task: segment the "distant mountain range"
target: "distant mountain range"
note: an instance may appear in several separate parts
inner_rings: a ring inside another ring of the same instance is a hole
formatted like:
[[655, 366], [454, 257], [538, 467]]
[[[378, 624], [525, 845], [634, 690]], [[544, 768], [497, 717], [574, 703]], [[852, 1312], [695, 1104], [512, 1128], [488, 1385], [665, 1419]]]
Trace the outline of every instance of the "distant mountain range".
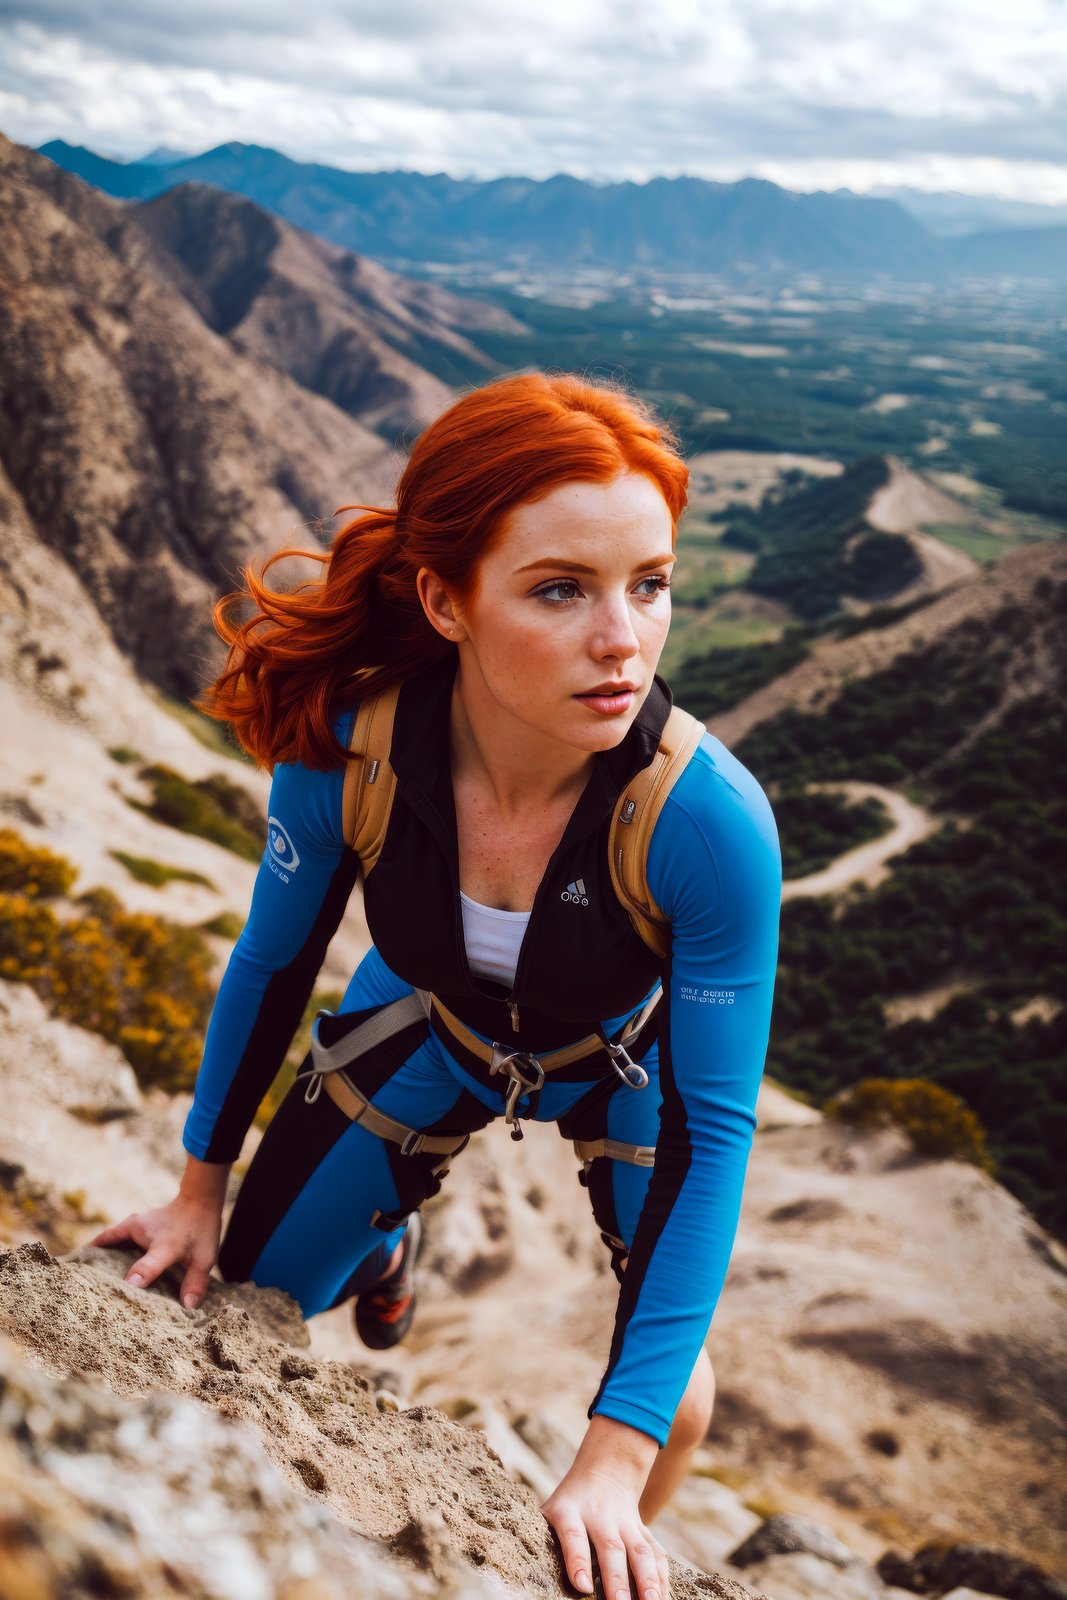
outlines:
[[[599, 185], [561, 174], [545, 180], [514, 178], [478, 181], [409, 172], [352, 172], [319, 164], [297, 162], [269, 148], [232, 142], [192, 157], [161, 147], [137, 162], [120, 163], [59, 140], [40, 146], [40, 153], [117, 199], [147, 200], [190, 180], [240, 194], [322, 239], [400, 267], [483, 265], [490, 271], [512, 267], [558, 271], [560, 265], [617, 271], [700, 272], [730, 277], [820, 274], [831, 278], [882, 277], [910, 281], [948, 278], [957, 273], [1067, 279], [1067, 226], [993, 228], [966, 238], [938, 237], [955, 196], [940, 196], [941, 209], [927, 207], [929, 226], [913, 213], [920, 202], [913, 194], [894, 199], [854, 195], [848, 190], [799, 194], [757, 178], [722, 184], [689, 177]], [[994, 202], [976, 217], [977, 226], [1002, 217]]]
[[946, 238], [961, 237], [978, 233], [1039, 229], [1067, 226], [1067, 207], [950, 192], [927, 192], [908, 187], [877, 187], [868, 192], [873, 196], [894, 201], [918, 219], [936, 236]]

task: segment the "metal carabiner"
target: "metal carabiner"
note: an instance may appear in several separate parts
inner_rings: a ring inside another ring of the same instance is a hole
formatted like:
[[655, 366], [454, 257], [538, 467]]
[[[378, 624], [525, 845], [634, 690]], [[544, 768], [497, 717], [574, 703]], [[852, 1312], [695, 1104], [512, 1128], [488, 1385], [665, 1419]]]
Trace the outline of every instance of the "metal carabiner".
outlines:
[[607, 1042], [606, 1049], [614, 1069], [627, 1086], [636, 1089], [646, 1087], [649, 1081], [648, 1075], [644, 1068], [630, 1058], [624, 1046]]
[[521, 1140], [523, 1136], [516, 1111], [517, 1103], [523, 1094], [538, 1091], [544, 1084], [545, 1072], [536, 1058], [524, 1052], [508, 1051], [494, 1040], [490, 1074], [503, 1073], [511, 1080], [505, 1098], [505, 1122], [512, 1125], [512, 1140]]
[[323, 1080], [323, 1074], [313, 1071], [309, 1076], [309, 1081], [305, 1089], [304, 1098], [306, 1105], [312, 1105], [316, 1103], [321, 1093]]

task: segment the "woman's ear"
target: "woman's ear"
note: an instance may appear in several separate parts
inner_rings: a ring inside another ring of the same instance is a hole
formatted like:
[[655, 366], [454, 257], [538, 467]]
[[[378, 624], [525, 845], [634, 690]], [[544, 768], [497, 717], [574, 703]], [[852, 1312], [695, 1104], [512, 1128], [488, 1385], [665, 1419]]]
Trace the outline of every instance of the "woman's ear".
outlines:
[[426, 617], [437, 632], [450, 641], [457, 644], [467, 639], [467, 633], [460, 618], [458, 603], [443, 583], [429, 568], [424, 567], [419, 570], [416, 579], [417, 592]]

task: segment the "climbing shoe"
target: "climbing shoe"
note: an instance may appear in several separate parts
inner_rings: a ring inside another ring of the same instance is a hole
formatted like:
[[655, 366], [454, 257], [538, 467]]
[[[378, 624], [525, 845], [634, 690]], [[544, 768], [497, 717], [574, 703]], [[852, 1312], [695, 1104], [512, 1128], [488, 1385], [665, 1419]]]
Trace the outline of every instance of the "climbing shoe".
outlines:
[[385, 1277], [357, 1297], [354, 1316], [357, 1333], [365, 1346], [372, 1349], [386, 1349], [398, 1344], [411, 1326], [417, 1302], [413, 1269], [423, 1241], [423, 1228], [419, 1211], [413, 1211], [400, 1244], [401, 1255], [397, 1266]]

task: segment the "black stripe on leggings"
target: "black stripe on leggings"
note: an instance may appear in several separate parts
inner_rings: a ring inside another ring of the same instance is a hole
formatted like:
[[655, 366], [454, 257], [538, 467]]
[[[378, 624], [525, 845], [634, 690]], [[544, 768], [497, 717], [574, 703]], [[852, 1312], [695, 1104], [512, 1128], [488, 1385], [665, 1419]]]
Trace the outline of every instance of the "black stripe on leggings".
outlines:
[[310, 1107], [305, 1101], [305, 1082], [296, 1082], [272, 1118], [241, 1185], [218, 1258], [221, 1274], [230, 1281], [248, 1280], [262, 1250], [313, 1173], [351, 1125], [349, 1118], [323, 1093]]

